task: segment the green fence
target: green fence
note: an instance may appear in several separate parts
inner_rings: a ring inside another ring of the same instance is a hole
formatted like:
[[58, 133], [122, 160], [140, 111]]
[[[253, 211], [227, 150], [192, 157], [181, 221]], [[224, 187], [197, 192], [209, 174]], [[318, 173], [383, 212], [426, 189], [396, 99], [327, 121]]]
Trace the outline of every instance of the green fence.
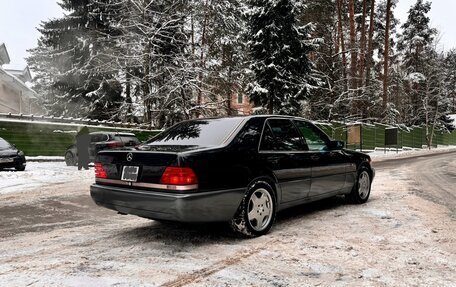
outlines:
[[[63, 156], [66, 148], [75, 142], [75, 136], [82, 125], [72, 124], [45, 123], [37, 122], [4, 121], [0, 120], [0, 137], [14, 144], [28, 156]], [[154, 135], [159, 131], [152, 131], [135, 129], [117, 128], [98, 126], [88, 126], [90, 132], [100, 131], [121, 132], [127, 132], [134, 133], [140, 141], [145, 141]]]
[[[76, 133], [83, 125], [79, 124], [57, 123], [51, 123], [24, 121], [0, 120], [0, 137], [1, 137], [16, 145], [19, 149], [24, 151], [29, 156], [63, 156], [67, 147], [74, 143]], [[371, 150], [377, 147], [384, 147], [385, 131], [389, 126], [381, 124], [369, 125], [371, 124], [362, 124], [362, 145], [346, 145], [350, 149], [356, 149]], [[414, 127], [410, 128], [398, 128], [398, 145], [391, 147], [396, 148], [406, 147], [419, 148], [426, 146], [425, 131], [424, 127]], [[135, 134], [140, 141], [145, 141], [159, 132], [150, 130], [107, 127], [103, 126], [92, 126], [88, 125], [90, 131], [130, 132]], [[347, 141], [347, 125], [343, 123], [316, 123], [319, 127], [335, 140]], [[433, 145], [456, 145], [456, 132], [450, 133], [440, 131], [436, 131], [433, 140]]]
[[[385, 129], [391, 128], [391, 126], [380, 124], [364, 124], [361, 126], [362, 144], [356, 145], [347, 145], [347, 148], [352, 149], [356, 149], [371, 150], [377, 147], [385, 147]], [[423, 146], [427, 146], [425, 128], [416, 126], [409, 128], [398, 128], [398, 144], [394, 146], [390, 146], [388, 147], [397, 148], [407, 147], [414, 148], [422, 148]], [[334, 139], [347, 142], [347, 124], [335, 122], [337, 123], [316, 123], [322, 130]], [[437, 130], [434, 133], [432, 144], [434, 147], [438, 145], [456, 145], [456, 130], [451, 133]]]

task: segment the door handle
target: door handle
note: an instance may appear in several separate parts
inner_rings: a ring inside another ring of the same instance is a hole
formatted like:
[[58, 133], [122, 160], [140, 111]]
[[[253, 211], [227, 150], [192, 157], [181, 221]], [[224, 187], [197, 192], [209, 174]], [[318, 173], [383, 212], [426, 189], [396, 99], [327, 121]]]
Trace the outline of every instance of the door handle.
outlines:
[[312, 155], [310, 156], [311, 160], [316, 161], [318, 161], [320, 158], [320, 156], [316, 155]]

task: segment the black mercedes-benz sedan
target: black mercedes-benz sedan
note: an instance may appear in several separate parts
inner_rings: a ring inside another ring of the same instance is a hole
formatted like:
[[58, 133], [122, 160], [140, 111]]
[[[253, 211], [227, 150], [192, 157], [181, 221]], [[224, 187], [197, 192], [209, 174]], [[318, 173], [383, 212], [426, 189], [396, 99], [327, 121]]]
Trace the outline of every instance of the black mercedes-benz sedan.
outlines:
[[2, 138], [0, 138], [0, 170], [7, 168], [13, 168], [19, 171], [24, 171], [26, 167], [26, 161], [24, 153], [16, 148], [13, 144], [11, 144]]
[[362, 153], [345, 150], [343, 142], [334, 141], [312, 123], [302, 118], [279, 116], [250, 116], [242, 117], [192, 120], [178, 123], [137, 148], [126, 150], [101, 151], [97, 156], [95, 165], [96, 183], [91, 186], [91, 196], [97, 204], [117, 211], [122, 214], [130, 214], [157, 220], [189, 222], [230, 222], [233, 229], [249, 236], [259, 236], [267, 233], [273, 224], [277, 211], [304, 203], [343, 194], [351, 203], [365, 203], [369, 197], [374, 171], [370, 164], [370, 157]]

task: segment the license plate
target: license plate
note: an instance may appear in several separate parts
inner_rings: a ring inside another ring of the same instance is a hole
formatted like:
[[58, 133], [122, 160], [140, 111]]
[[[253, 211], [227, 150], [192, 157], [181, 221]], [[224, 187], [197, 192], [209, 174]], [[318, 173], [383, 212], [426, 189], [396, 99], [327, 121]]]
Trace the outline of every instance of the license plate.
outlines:
[[0, 163], [10, 163], [14, 162], [14, 159], [12, 158], [0, 158]]
[[121, 179], [122, 181], [135, 182], [136, 182], [138, 177], [139, 167], [137, 166], [124, 166], [123, 169]]

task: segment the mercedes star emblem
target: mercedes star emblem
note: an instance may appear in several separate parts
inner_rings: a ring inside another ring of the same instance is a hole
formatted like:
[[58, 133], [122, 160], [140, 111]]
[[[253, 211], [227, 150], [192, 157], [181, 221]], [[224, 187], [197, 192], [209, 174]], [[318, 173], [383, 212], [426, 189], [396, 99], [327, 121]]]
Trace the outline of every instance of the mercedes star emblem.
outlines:
[[133, 158], [133, 154], [132, 153], [128, 153], [126, 158], [127, 160], [127, 161], [131, 162]]

